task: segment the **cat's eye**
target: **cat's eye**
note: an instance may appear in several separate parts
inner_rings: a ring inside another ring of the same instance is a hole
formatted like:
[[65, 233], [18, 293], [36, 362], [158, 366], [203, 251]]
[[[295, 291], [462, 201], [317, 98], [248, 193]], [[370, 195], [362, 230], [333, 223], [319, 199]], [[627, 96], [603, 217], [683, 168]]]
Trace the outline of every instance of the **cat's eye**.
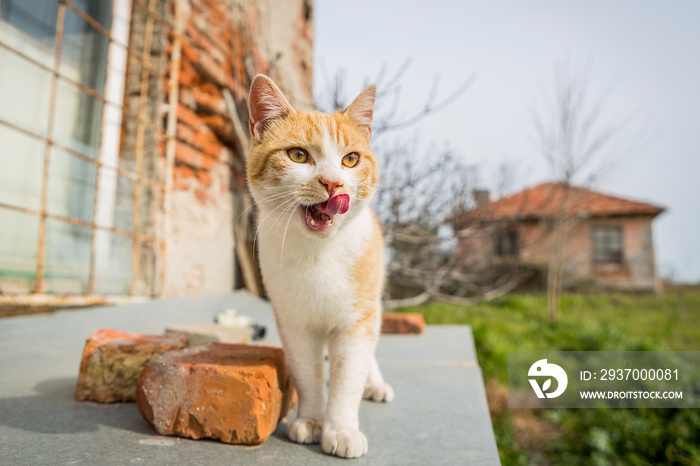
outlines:
[[343, 157], [342, 162], [342, 163], [345, 167], [352, 168], [358, 165], [360, 161], [360, 156], [356, 153], [353, 152], [348, 154]]
[[287, 151], [288, 156], [293, 162], [298, 163], [305, 163], [308, 161], [309, 157], [308, 153], [304, 149], [298, 148], [292, 148]]

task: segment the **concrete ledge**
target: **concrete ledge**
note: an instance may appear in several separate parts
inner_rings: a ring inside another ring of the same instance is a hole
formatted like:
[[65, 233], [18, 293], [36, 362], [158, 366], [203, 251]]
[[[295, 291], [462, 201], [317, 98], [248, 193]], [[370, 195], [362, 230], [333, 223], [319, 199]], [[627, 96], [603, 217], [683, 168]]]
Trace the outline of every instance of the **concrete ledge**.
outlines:
[[343, 460], [324, 455], [318, 446], [299, 445], [288, 442], [284, 434], [284, 425], [280, 425], [264, 445], [255, 448], [234, 446], [216, 442], [157, 436], [132, 403], [106, 407], [74, 402], [73, 398], [83, 344], [87, 336], [100, 327], [111, 327], [138, 333], [163, 333], [166, 324], [209, 322], [218, 311], [232, 307], [268, 326], [268, 335], [263, 344], [278, 342], [273, 315], [267, 304], [243, 291], [222, 295], [153, 301], [128, 305], [59, 312], [54, 314], [0, 319], [0, 464], [27, 465], [58, 464], [98, 464], [102, 463], [164, 465], [193, 464], [293, 464], [316, 465], [349, 461], [353, 464], [461, 464], [487, 465], [500, 464], [489, 416], [480, 368], [477, 364], [470, 327], [464, 326], [428, 326], [422, 336], [382, 335], [377, 354], [386, 379], [395, 388], [396, 398], [391, 404], [363, 402], [360, 411], [361, 427], [369, 441], [369, 455], [357, 460]]

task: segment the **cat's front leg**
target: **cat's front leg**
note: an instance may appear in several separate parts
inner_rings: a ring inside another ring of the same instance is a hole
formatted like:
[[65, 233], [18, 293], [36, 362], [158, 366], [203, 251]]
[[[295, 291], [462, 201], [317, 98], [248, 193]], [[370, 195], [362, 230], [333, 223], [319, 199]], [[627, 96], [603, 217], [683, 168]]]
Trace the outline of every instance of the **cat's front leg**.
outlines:
[[367, 453], [368, 448], [366, 436], [359, 430], [359, 422], [358, 413], [369, 368], [369, 364], [375, 344], [371, 338], [366, 336], [361, 337], [345, 333], [340, 333], [331, 337], [328, 345], [330, 361], [330, 387], [328, 404], [324, 420], [322, 440], [322, 448], [326, 453], [347, 458], [359, 457]]
[[325, 389], [323, 355], [325, 339], [320, 335], [301, 328], [287, 327], [281, 335], [285, 352], [285, 359], [295, 385], [299, 399], [297, 418], [288, 423], [286, 432], [289, 439], [294, 442], [306, 444], [320, 442], [321, 438], [325, 407]]

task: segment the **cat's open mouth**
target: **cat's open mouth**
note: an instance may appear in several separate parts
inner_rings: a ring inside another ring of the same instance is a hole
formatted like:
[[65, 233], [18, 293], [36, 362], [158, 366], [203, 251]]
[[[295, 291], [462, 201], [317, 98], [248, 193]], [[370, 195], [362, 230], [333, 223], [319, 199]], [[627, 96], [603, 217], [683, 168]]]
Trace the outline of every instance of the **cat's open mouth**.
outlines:
[[338, 214], [343, 214], [347, 212], [349, 208], [349, 203], [350, 199], [348, 194], [339, 194], [332, 197], [325, 202], [306, 206], [300, 206], [300, 211], [304, 222], [306, 226], [310, 231], [319, 232], [324, 231], [332, 227], [334, 223], [334, 217]]

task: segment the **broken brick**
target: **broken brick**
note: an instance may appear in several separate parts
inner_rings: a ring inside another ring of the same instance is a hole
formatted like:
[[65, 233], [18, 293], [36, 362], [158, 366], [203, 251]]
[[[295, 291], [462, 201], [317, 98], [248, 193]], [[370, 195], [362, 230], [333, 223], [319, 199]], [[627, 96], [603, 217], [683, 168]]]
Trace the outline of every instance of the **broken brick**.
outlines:
[[138, 378], [137, 405], [139, 410], [160, 435], [173, 435], [195, 439], [210, 438], [233, 444], [255, 445], [263, 443], [272, 433], [294, 403], [295, 393], [291, 379], [286, 368], [283, 350], [271, 347], [212, 343], [166, 354], [148, 363]]
[[[201, 345], [211, 343], [244, 344], [250, 343], [253, 338], [253, 329], [246, 327], [233, 327], [212, 323], [206, 323], [204, 324], [171, 324], [166, 326], [165, 331], [166, 334], [173, 333], [178, 334], [182, 334], [187, 336], [191, 346]], [[196, 194], [199, 189], [195, 189]]]
[[94, 401], [103, 403], [135, 401], [136, 383], [138, 376], [146, 363], [166, 352], [187, 347], [188, 343], [187, 337], [181, 334], [159, 335], [146, 335], [119, 331], [106, 328], [95, 332], [87, 338], [81, 359], [80, 372], [76, 388], [75, 399], [79, 401]]
[[381, 332], [387, 334], [420, 334], [424, 331], [426, 324], [422, 315], [417, 313], [388, 313], [382, 315], [382, 321]]

